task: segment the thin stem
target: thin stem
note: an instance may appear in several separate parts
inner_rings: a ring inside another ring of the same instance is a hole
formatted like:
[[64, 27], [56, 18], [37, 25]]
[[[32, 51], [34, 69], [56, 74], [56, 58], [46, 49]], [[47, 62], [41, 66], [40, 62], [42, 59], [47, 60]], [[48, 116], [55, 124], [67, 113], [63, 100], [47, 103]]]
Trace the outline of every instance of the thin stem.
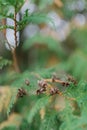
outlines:
[[[63, 81], [58, 79], [54, 79], [56, 81], [53, 81], [61, 84], [65, 82]], [[53, 82], [52, 79], [44, 79], [44, 81], [49, 82]]]
[[11, 50], [13, 59], [13, 63], [15, 71], [19, 73], [20, 72], [20, 68], [19, 67], [16, 53], [17, 43], [17, 26], [16, 15], [16, 11], [15, 9], [14, 16], [14, 30], [15, 44], [15, 48], [14, 48]]
[[17, 48], [17, 26], [16, 15], [16, 11], [15, 9], [14, 16], [14, 31], [15, 41], [15, 45]]
[[8, 41], [7, 43], [11, 51], [13, 60], [13, 64], [14, 68], [17, 73], [20, 73], [20, 69], [18, 63], [16, 53], [16, 48], [12, 47], [9, 43]]
[[[14, 14], [14, 26], [12, 27], [12, 26], [8, 26], [8, 25], [6, 25], [6, 20], [5, 19], [2, 21], [3, 26], [1, 27], [2, 29], [11, 28], [11, 29], [14, 29], [14, 37], [15, 37], [15, 47], [13, 46], [8, 42], [8, 40], [7, 40], [7, 43], [10, 50], [12, 54], [12, 58], [13, 58], [13, 66], [14, 66], [15, 71], [18, 73], [20, 72], [20, 69], [18, 64], [17, 55], [16, 55], [16, 48], [17, 48], [17, 20], [16, 20], [16, 9]], [[6, 30], [3, 31], [4, 34], [6, 38]], [[6, 39], [7, 39], [7, 38]]]
[[20, 73], [20, 71], [17, 59], [16, 53], [16, 49], [13, 49], [12, 51], [13, 63], [14, 68], [16, 72]]

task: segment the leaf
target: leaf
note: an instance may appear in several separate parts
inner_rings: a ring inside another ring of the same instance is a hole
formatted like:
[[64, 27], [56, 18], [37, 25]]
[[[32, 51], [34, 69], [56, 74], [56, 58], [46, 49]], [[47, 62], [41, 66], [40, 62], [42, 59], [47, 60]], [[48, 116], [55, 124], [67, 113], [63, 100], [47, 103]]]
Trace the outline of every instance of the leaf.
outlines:
[[[5, 8], [4, 9], [2, 13], [0, 10], [1, 14], [5, 14], [3, 15], [7, 14], [8, 10], [12, 7], [16, 10], [16, 13], [19, 12], [20, 8], [21, 8], [25, 1], [26, 0], [19, 0], [21, 1], [15, 0], [2, 0], [0, 1], [0, 5], [1, 9]], [[6, 11], [7, 9], [7, 13]]]
[[87, 57], [82, 51], [78, 50], [76, 51], [75, 51], [73, 55], [71, 55], [67, 63], [68, 67], [68, 70], [71, 71], [72, 74], [79, 79], [86, 79], [87, 75], [87, 69], [86, 64], [87, 66], [87, 59], [86, 61]]
[[0, 26], [0, 30], [6, 29], [10, 28], [8, 29], [13, 29], [14, 31], [14, 26], [2, 25]]
[[0, 69], [4, 68], [3, 67], [11, 64], [11, 61], [6, 59], [3, 59], [1, 56], [0, 59]]
[[8, 106], [7, 111], [7, 116], [9, 116], [11, 110], [16, 100], [18, 89], [14, 89], [16, 88], [12, 89], [11, 88], [12, 96], [11, 94], [11, 99]]
[[27, 119], [29, 123], [31, 123], [36, 113], [39, 112], [40, 109], [46, 106], [49, 102], [49, 97], [47, 96], [45, 97], [43, 97], [39, 99], [38, 100], [35, 104], [31, 110], [28, 115], [28, 119]]
[[21, 1], [16, 0], [16, 2], [15, 6], [16, 12], [19, 12], [21, 8], [25, 2], [25, 0], [19, 0]]
[[[46, 25], [49, 21], [50, 22], [53, 24], [54, 28], [55, 26], [51, 18], [49, 18], [46, 14], [40, 13], [36, 12], [38, 13], [34, 13], [28, 16], [24, 15], [24, 16], [21, 21], [18, 22], [19, 27], [18, 30], [18, 31], [23, 29], [26, 25], [30, 23], [37, 24], [45, 23]], [[25, 12], [26, 14], [26, 11]]]
[[42, 121], [42, 122], [40, 126], [40, 130], [52, 130], [50, 129], [58, 130], [59, 126], [57, 116], [58, 113], [53, 110], [51, 111], [46, 113], [46, 114], [43, 120]]
[[[28, 90], [26, 91], [30, 94], [28, 95], [36, 95], [36, 91], [38, 88], [38, 83], [37, 85], [38, 78], [35, 77], [35, 75], [28, 71], [25, 72], [21, 74], [23, 75], [19, 74], [19, 75], [16, 79], [11, 85], [11, 86], [16, 88], [17, 89], [22, 87], [26, 90]], [[30, 83], [28, 87], [25, 82], [27, 80], [29, 80]]]

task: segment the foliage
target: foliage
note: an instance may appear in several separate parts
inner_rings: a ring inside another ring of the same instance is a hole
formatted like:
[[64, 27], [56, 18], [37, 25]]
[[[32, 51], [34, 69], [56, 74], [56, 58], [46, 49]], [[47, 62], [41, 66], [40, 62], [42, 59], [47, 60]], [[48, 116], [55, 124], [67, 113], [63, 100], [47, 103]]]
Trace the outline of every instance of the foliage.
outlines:
[[4, 66], [12, 64], [10, 63], [12, 62], [6, 59], [2, 59], [4, 58], [0, 57], [0, 71]]
[[[7, 29], [11, 29], [14, 31], [15, 43], [15, 47], [12, 46], [11, 43], [8, 43], [10, 56], [9, 55], [0, 57], [0, 103], [0, 130], [11, 130], [9, 129], [16, 130], [86, 130], [87, 128], [87, 80], [87, 44], [86, 46], [87, 41], [86, 34], [87, 32], [85, 23], [84, 27], [73, 26], [73, 18], [78, 12], [85, 14], [86, 6], [82, 12], [76, 9], [71, 9], [73, 2], [68, 0], [66, 1], [55, 1], [51, 0], [51, 2], [48, 0], [32, 0], [37, 6], [37, 11], [30, 14], [27, 8], [20, 21], [15, 20], [18, 13], [25, 2], [24, 0], [0, 0], [0, 19], [2, 20], [8, 18], [14, 21], [14, 26], [0, 25], [0, 30]], [[68, 37], [63, 42], [57, 38], [58, 32], [55, 36], [55, 28], [54, 21], [47, 15], [51, 10], [51, 9], [60, 14], [60, 17], [67, 19], [70, 23], [70, 32]], [[52, 29], [50, 34], [44, 34], [40, 32], [25, 40], [20, 42], [19, 46], [17, 46], [17, 32], [20, 31], [20, 36], [22, 31], [27, 25], [32, 24], [38, 25], [39, 29], [47, 28], [47, 27], [51, 21], [54, 26], [54, 30]], [[10, 12], [11, 7], [15, 11]]]
[[[58, 41], [54, 39], [49, 36], [43, 36], [38, 34], [36, 35], [35, 35], [27, 40], [23, 46], [23, 49], [26, 50], [27, 50], [31, 47], [38, 43], [39, 44], [45, 45], [46, 43], [46, 45], [50, 51], [54, 51], [52, 52], [57, 53], [55, 54], [59, 56], [60, 54], [60, 56], [64, 55], [64, 51], [62, 47], [60, 46], [62, 45], [58, 45], [61, 43], [58, 43]], [[42, 42], [43, 41], [45, 42]], [[58, 47], [57, 48], [57, 46], [58, 46]]]

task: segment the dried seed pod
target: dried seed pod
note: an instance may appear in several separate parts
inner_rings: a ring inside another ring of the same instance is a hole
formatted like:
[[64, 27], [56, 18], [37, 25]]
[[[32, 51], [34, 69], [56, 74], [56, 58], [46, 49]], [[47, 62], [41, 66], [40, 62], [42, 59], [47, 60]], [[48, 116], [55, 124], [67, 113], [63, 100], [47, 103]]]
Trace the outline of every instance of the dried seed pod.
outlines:
[[71, 83], [77, 84], [77, 82], [72, 76], [68, 75], [68, 81], [73, 82]]
[[59, 89], [55, 88], [51, 88], [50, 91], [50, 95], [54, 95], [59, 93]]
[[39, 86], [42, 87], [46, 87], [47, 83], [43, 80], [39, 80], [38, 83]]
[[28, 87], [30, 85], [30, 81], [27, 79], [26, 78], [25, 83]]
[[66, 87], [67, 87], [71, 84], [68, 82], [62, 82], [62, 85]]
[[55, 91], [54, 88], [51, 88], [50, 90], [50, 94], [53, 95], [54, 95]]
[[39, 89], [36, 91], [37, 95], [41, 94], [40, 89]]
[[55, 92], [55, 94], [58, 94], [59, 93], [59, 89], [58, 88], [54, 88]]
[[46, 91], [46, 88], [44, 87], [42, 88], [40, 88], [41, 93], [42, 92]]
[[65, 86], [65, 82], [62, 82], [62, 85]]
[[44, 92], [40, 89], [39, 89], [36, 91], [37, 95], [42, 94]]
[[66, 87], [70, 85], [69, 81], [68, 83], [67, 81], [65, 84]]
[[26, 93], [25, 89], [21, 88], [18, 89], [17, 97], [19, 98], [20, 97], [24, 97], [22, 96], [27, 95], [27, 91]]
[[43, 87], [41, 88], [36, 91], [37, 95], [41, 94], [47, 90], [45, 89], [47, 88]]

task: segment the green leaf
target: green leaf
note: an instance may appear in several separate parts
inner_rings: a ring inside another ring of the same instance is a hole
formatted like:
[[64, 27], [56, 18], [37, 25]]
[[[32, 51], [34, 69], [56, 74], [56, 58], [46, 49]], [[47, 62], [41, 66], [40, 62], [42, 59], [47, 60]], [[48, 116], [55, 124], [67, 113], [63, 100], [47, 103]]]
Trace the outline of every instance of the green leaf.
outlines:
[[50, 111], [47, 111], [45, 116], [43, 120], [42, 118], [42, 122], [40, 126], [40, 130], [52, 130], [50, 129], [58, 130], [59, 126], [58, 120], [57, 117], [58, 113], [53, 110], [52, 111], [48, 112]]
[[3, 130], [17, 130], [16, 126], [9, 126], [2, 129]]
[[[16, 13], [19, 12], [20, 8], [21, 8], [25, 1], [26, 0], [19, 0], [21, 1], [15, 0], [1, 0], [0, 3], [0, 5], [2, 9], [4, 9], [3, 8], [8, 11], [10, 8], [11, 7], [13, 7], [16, 11]], [[5, 14], [5, 11], [3, 10], [4, 11], [4, 12], [1, 12], [0, 10], [1, 14], [3, 13]], [[8, 12], [6, 12], [6, 13], [7, 13]]]
[[6, 59], [3, 59], [1, 56], [0, 59], [0, 68], [1, 70], [4, 66], [11, 65], [11, 61]]
[[29, 123], [31, 123], [33, 119], [37, 112], [39, 112], [40, 109], [46, 106], [49, 102], [49, 98], [50, 97], [47, 96], [43, 97], [37, 100], [37, 101], [31, 110], [28, 115], [28, 119], [27, 119]]
[[20, 22], [18, 22], [19, 27], [18, 31], [24, 28], [27, 24], [31, 23], [36, 24], [46, 23], [46, 25], [49, 21], [50, 22], [54, 25], [54, 24], [51, 18], [49, 18], [46, 14], [40, 13], [34, 13], [28, 16], [24, 15], [24, 16]]
[[10, 29], [14, 30], [14, 26], [2, 25], [0, 26], [0, 30], [7, 29], [9, 28]]
[[[38, 78], [37, 77], [36, 78], [34, 74], [28, 71], [25, 72], [21, 74], [23, 75], [19, 74], [15, 81], [11, 84], [11, 86], [16, 88], [17, 89], [21, 87], [22, 87], [26, 90], [28, 90], [26, 91], [30, 94], [28, 95], [36, 95], [36, 90], [38, 89], [38, 85], [37, 82]], [[29, 80], [30, 83], [28, 87], [25, 82], [27, 80]]]
[[12, 96], [10, 102], [8, 106], [7, 112], [7, 116], [9, 116], [11, 110], [16, 100], [17, 96], [18, 89], [16, 88], [10, 90], [12, 91]]
[[79, 79], [86, 79], [87, 75], [87, 65], [86, 67], [87, 63], [87, 59], [86, 61], [87, 57], [82, 51], [78, 50], [76, 51], [75, 51], [73, 55], [71, 55], [68, 61], [68, 69], [73, 75]]

